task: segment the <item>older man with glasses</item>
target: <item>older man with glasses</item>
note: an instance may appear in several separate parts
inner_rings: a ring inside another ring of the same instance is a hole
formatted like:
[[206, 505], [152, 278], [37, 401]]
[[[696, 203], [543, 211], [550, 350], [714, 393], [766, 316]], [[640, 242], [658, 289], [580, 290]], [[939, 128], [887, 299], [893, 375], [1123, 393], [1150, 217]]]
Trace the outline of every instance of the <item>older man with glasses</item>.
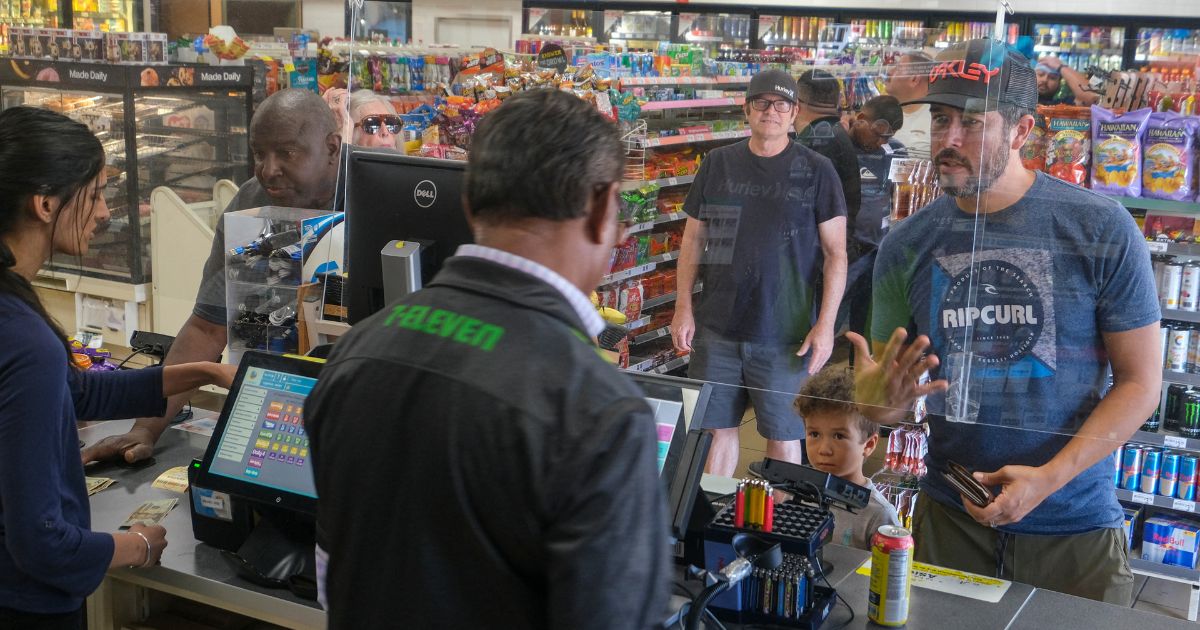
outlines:
[[352, 144], [358, 146], [397, 149], [402, 122], [391, 102], [386, 98], [368, 90], [358, 90], [351, 95], [349, 101], [350, 120], [352, 124]]
[[[687, 220], [679, 262], [676, 309], [671, 328], [674, 345], [678, 351], [692, 351], [689, 376], [715, 383], [703, 427], [715, 436], [708, 464], [709, 472], [729, 476], [736, 470], [739, 452], [738, 429], [749, 402], [753, 402], [759, 432], [768, 440], [767, 457], [800, 463], [803, 451], [804, 425], [790, 404], [803, 382], [825, 364], [832, 351], [836, 312], [842, 295], [846, 271], [846, 206], [837, 174], [828, 159], [788, 138], [796, 118], [797, 84], [788, 73], [771, 69], [755, 76], [750, 83], [744, 108], [751, 132], [750, 139], [711, 150], [705, 158], [684, 204]], [[702, 292], [693, 296], [693, 287], [702, 280]]]

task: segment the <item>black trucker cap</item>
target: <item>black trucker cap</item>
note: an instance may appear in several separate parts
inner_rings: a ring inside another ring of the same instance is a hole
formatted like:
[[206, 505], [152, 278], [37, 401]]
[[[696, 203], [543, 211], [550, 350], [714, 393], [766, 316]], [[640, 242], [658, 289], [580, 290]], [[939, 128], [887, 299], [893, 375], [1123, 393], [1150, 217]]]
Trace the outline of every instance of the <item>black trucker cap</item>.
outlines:
[[941, 104], [964, 110], [983, 111], [995, 110], [999, 104], [1007, 104], [1030, 110], [1036, 109], [1038, 102], [1036, 74], [1027, 58], [999, 42], [988, 39], [976, 39], [951, 46], [938, 54], [929, 72], [929, 90], [925, 97], [904, 103], [905, 105], [918, 103]]
[[797, 102], [797, 85], [791, 74], [785, 71], [776, 69], [769, 69], [755, 74], [750, 82], [747, 92], [747, 98], [751, 99], [764, 94], [774, 94], [784, 98], [793, 103]]

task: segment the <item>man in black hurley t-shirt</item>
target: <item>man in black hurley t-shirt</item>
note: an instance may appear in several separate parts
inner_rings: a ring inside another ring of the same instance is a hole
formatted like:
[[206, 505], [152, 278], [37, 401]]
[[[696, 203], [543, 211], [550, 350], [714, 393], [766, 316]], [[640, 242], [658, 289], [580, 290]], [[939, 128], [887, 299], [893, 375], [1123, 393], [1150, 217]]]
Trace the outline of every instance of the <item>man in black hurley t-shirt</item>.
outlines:
[[[711, 150], [704, 160], [684, 204], [687, 220], [678, 267], [677, 304], [671, 328], [675, 348], [693, 352], [688, 375], [715, 384], [703, 425], [714, 437], [708, 472], [730, 476], [736, 468], [739, 450], [738, 430], [748, 401], [753, 401], [759, 432], [768, 440], [767, 457], [800, 463], [803, 451], [804, 425], [790, 404], [806, 377], [822, 368], [832, 352], [836, 312], [843, 292], [846, 270], [846, 207], [838, 178], [830, 160], [788, 139], [796, 116], [797, 84], [787, 72], [769, 69], [752, 78], [744, 108], [752, 134], [749, 140]], [[698, 280], [704, 284], [693, 305], [692, 289]], [[823, 274], [821, 294], [817, 295], [818, 275]]]

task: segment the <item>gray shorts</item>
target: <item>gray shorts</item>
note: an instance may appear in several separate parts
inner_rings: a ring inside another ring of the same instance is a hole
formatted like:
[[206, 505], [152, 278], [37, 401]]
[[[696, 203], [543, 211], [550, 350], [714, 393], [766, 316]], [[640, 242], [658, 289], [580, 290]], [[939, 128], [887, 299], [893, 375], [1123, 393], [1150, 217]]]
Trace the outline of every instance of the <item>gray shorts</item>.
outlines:
[[782, 345], [741, 342], [726, 339], [710, 330], [698, 328], [693, 342], [688, 374], [690, 378], [709, 382], [713, 385], [702, 427], [708, 429], [734, 428], [740, 425], [749, 401], [753, 403], [759, 433], [767, 439], [778, 441], [800, 440], [806, 436], [803, 420], [794, 410], [793, 401], [807, 378], [808, 357], [796, 357], [800, 345]]

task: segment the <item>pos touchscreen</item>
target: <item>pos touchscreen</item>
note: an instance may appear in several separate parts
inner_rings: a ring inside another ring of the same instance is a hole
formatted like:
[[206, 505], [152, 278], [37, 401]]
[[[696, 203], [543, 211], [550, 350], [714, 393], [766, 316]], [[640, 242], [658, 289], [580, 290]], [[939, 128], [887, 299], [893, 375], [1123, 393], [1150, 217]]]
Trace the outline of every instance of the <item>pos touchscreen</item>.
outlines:
[[323, 361], [289, 355], [276, 355], [248, 351], [243, 357], [208, 446], [196, 481], [198, 486], [272, 505], [308, 513], [316, 513], [316, 495], [308, 436], [303, 424], [305, 400], [315, 386]]

